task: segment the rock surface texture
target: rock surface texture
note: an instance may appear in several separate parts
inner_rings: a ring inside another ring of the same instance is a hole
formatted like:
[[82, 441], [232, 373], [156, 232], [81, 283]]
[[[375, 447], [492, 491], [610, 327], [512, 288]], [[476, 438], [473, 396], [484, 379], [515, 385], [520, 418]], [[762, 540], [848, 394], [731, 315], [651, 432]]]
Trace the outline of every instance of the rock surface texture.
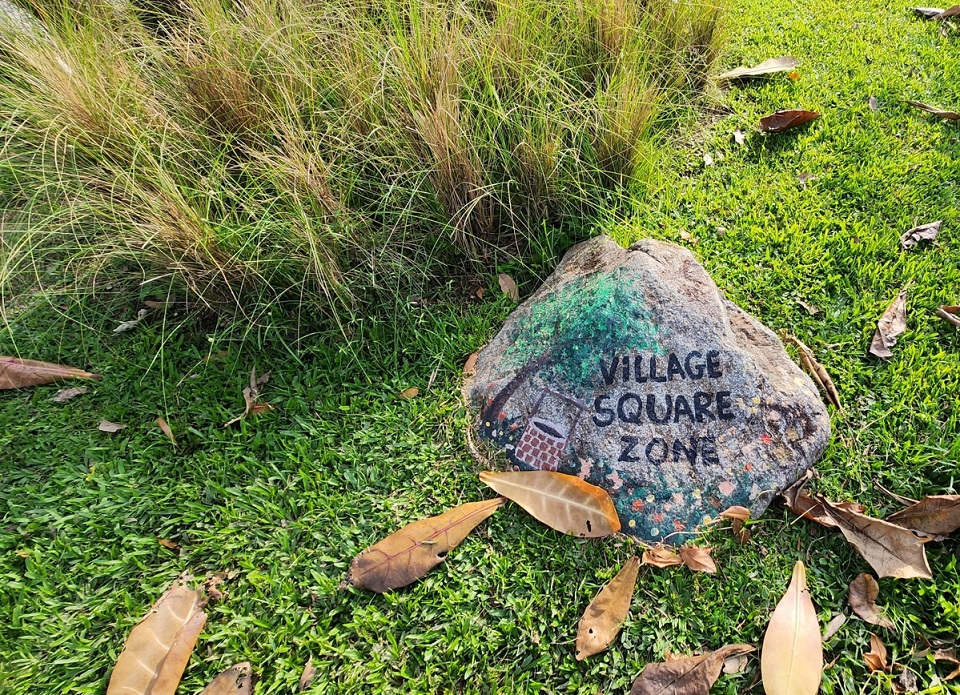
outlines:
[[678, 544], [729, 506], [743, 505], [759, 516], [777, 491], [790, 484], [818, 460], [830, 439], [829, 417], [812, 381], [792, 362], [775, 334], [725, 298], [689, 251], [665, 242], [645, 239], [626, 250], [604, 236], [574, 246], [543, 286], [511, 314], [501, 331], [479, 354], [475, 375], [464, 388], [479, 436], [503, 449], [511, 465], [519, 469], [547, 469], [573, 474], [610, 491], [626, 532], [644, 539]]

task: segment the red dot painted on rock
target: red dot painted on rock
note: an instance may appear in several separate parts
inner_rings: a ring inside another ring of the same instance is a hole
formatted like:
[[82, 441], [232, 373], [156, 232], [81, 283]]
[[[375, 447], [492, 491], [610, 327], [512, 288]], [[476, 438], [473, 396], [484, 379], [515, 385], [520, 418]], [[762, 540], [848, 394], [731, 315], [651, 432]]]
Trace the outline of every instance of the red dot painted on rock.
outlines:
[[754, 469], [753, 468], [752, 464], [748, 463], [746, 465], [745, 463], [744, 469], [745, 471], [750, 472]]
[[502, 421], [503, 420], [507, 417], [505, 412], [501, 411], [500, 412], [498, 415], [498, 419]]
[[772, 438], [769, 434], [765, 433], [763, 433], [760, 437], [761, 442], [766, 445], [771, 443], [772, 442]]
[[632, 507], [633, 511], [638, 512], [642, 511], [646, 505], [641, 499], [637, 499], [633, 501]]
[[654, 514], [652, 518], [653, 518], [654, 522], [659, 523], [663, 522], [664, 516], [662, 513], [657, 513], [655, 514]]
[[674, 524], [673, 524], [676, 531], [679, 532], [684, 531], [686, 527], [686, 524], [680, 520], [674, 520]]

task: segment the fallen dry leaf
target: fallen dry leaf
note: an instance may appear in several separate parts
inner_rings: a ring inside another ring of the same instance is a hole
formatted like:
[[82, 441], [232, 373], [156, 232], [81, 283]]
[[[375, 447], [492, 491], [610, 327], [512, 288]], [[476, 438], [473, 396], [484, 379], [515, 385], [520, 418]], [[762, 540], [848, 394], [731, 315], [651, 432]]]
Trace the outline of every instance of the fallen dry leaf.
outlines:
[[866, 653], [865, 652], [864, 657], [867, 667], [870, 672], [885, 671], [889, 671], [890, 667], [887, 662], [887, 657], [888, 653], [886, 647], [877, 635], [870, 633], [871, 651]]
[[902, 692], [911, 693], [919, 693], [917, 674], [908, 668], [905, 668], [899, 675], [898, 681], [903, 690]]
[[0, 356], [0, 390], [13, 389], [46, 384], [62, 380], [77, 378], [82, 379], [101, 379], [100, 375], [61, 365], [39, 361], [22, 359], [9, 356]]
[[419, 395], [420, 391], [418, 387], [409, 387], [400, 393], [398, 397], [403, 400], [409, 400], [414, 398]]
[[653, 566], [659, 568], [665, 568], [682, 565], [683, 561], [679, 554], [667, 547], [653, 547], [644, 550], [641, 560], [642, 564]]
[[716, 564], [711, 556], [712, 548], [707, 547], [685, 546], [681, 546], [678, 550], [679, 555], [684, 565], [689, 569], [693, 571], [699, 571], [711, 574], [715, 574], [717, 570]]
[[960, 306], [952, 305], [941, 305], [936, 311], [937, 316], [949, 322], [960, 329]]
[[463, 375], [469, 376], [475, 373], [478, 356], [478, 352], [474, 352], [469, 355], [464, 364], [463, 369]]
[[98, 429], [103, 432], [110, 433], [115, 433], [122, 430], [126, 428], [126, 425], [122, 424], [115, 423], [105, 420], [101, 420], [98, 426]]
[[960, 113], [944, 110], [924, 104], [918, 101], [906, 100], [905, 103], [940, 118], [944, 120], [960, 120]]
[[950, 681], [960, 676], [960, 662], [957, 658], [953, 649], [937, 649], [931, 655], [935, 661], [946, 661], [955, 665], [956, 667], [953, 671], [941, 680]]
[[181, 549], [180, 545], [173, 541], [169, 539], [163, 538], [158, 538], [157, 541], [159, 545], [172, 551], [176, 552]]
[[507, 501], [501, 497], [488, 500], [463, 504], [437, 516], [411, 523], [358, 554], [352, 561], [348, 579], [353, 586], [380, 593], [407, 585], [420, 578], [443, 561], [449, 552], [463, 541], [472, 530]]
[[220, 674], [208, 685], [201, 691], [200, 695], [252, 695], [252, 685], [251, 664], [247, 662], [242, 662], [231, 667]]
[[915, 7], [914, 9], [916, 13], [922, 16], [927, 19], [931, 19], [935, 18], [939, 15], [945, 11], [941, 8], [927, 7]]
[[879, 593], [879, 585], [871, 575], [862, 572], [849, 586], [848, 602], [853, 611], [862, 619], [867, 622], [891, 630], [895, 629], [893, 622], [888, 618], [882, 615], [875, 602]]
[[735, 538], [740, 545], [746, 545], [752, 537], [752, 533], [749, 529], [745, 527], [744, 522], [739, 519], [732, 519], [731, 530]]
[[760, 119], [760, 130], [769, 133], [779, 133], [803, 125], [819, 118], [820, 114], [818, 112], [806, 110], [783, 110], [764, 117]]
[[176, 447], [178, 446], [177, 441], [174, 435], [170, 426], [163, 417], [158, 417], [155, 422], [159, 427], [164, 434], [172, 443]]
[[789, 587], [775, 609], [765, 634], [761, 654], [761, 678], [766, 695], [814, 695], [818, 692], [823, 670], [823, 657], [821, 635], [816, 613], [807, 588], [805, 568], [802, 562], [798, 561], [795, 566]]
[[746, 654], [755, 651], [754, 646], [743, 644], [726, 645], [718, 650], [697, 656], [676, 658], [660, 663], [648, 663], [630, 689], [629, 695], [707, 695], [720, 674], [726, 659], [739, 654]]
[[723, 663], [722, 671], [724, 674], [731, 675], [742, 673], [745, 671], [748, 663], [748, 658], [746, 654], [736, 654], [725, 659]]
[[940, 20], [960, 16], [960, 5], [954, 5], [938, 14], [934, 18]]
[[150, 309], [164, 309], [171, 303], [166, 301], [148, 300], [143, 301], [144, 306]]
[[947, 536], [960, 528], [960, 495], [939, 495], [925, 497], [918, 502], [900, 511], [886, 517], [886, 521], [902, 527], [935, 536]]
[[877, 573], [878, 577], [911, 578], [922, 578], [931, 579], [932, 575], [927, 561], [923, 542], [910, 531], [887, 521], [873, 518], [851, 510], [845, 509], [822, 498], [818, 498], [827, 514], [836, 522], [845, 537]]
[[828, 622], [823, 631], [822, 637], [822, 641], [825, 642], [834, 636], [845, 623], [847, 618], [843, 613], [840, 613], [835, 616]]
[[719, 517], [737, 520], [744, 522], [749, 520], [751, 515], [750, 510], [742, 506], [732, 506], [719, 513]]
[[502, 273], [498, 275], [498, 283], [503, 293], [507, 295], [515, 302], [519, 302], [519, 290], [514, 280], [508, 275]]
[[159, 599], [144, 619], [133, 628], [113, 670], [107, 689], [107, 695], [174, 695], [198, 636], [206, 620], [206, 615], [202, 609], [202, 592], [190, 589], [182, 576]]
[[140, 309], [135, 319], [130, 320], [122, 323], [113, 329], [113, 334], [127, 332], [135, 328], [145, 316], [149, 313], [149, 309]]
[[739, 67], [716, 76], [718, 80], [733, 80], [753, 77], [776, 73], [789, 71], [796, 67], [800, 62], [795, 58], [790, 56], [785, 56], [777, 58], [769, 59], [751, 68], [745, 67]]
[[871, 96], [868, 99], [868, 106], [870, 110], [874, 112], [878, 111], [878, 103], [875, 97]]
[[567, 534], [580, 537], [601, 537], [610, 535], [620, 530], [620, 521], [610, 496], [606, 491], [574, 476], [547, 471], [499, 472], [481, 471], [480, 480], [500, 494], [518, 504], [535, 518], [554, 529]]
[[55, 403], [61, 404], [69, 401], [76, 397], [87, 393], [89, 391], [84, 387], [77, 387], [73, 388], [60, 390], [51, 400]]
[[895, 299], [885, 311], [879, 321], [869, 349], [870, 353], [883, 359], [891, 358], [893, 354], [890, 348], [896, 344], [897, 338], [906, 331], [906, 311], [907, 287], [903, 288]]
[[812, 350], [792, 334], [787, 338], [796, 346], [799, 352], [801, 364], [821, 391], [828, 402], [839, 410], [843, 410], [838, 392], [832, 379], [824, 367], [815, 358]]
[[206, 578], [203, 585], [203, 589], [210, 602], [215, 602], [220, 601], [224, 598], [224, 594], [219, 588], [223, 583], [223, 578], [217, 574], [212, 574]]
[[586, 609], [578, 625], [575, 659], [579, 661], [603, 651], [615, 640], [628, 615], [639, 570], [639, 558], [635, 556], [628, 560], [618, 574], [604, 586]]
[[942, 224], [942, 220], [933, 222], [915, 227], [909, 230], [902, 235], [900, 240], [903, 249], [909, 249], [923, 241], [934, 241], [939, 234]]
[[740, 146], [744, 146], [746, 141], [744, 133], [738, 128], [733, 132], [733, 137], [736, 144]]
[[258, 377], [256, 373], [256, 366], [254, 366], [251, 371], [249, 379], [249, 385], [242, 390], [242, 394], [245, 402], [245, 409], [241, 414], [224, 424], [225, 428], [239, 421], [244, 419], [251, 414], [256, 414], [272, 410], [270, 404], [259, 401], [263, 386], [269, 381], [270, 375], [269, 371]]
[[303, 692], [309, 688], [316, 674], [316, 668], [314, 665], [311, 657], [305, 665], [299, 680], [298, 683], [298, 692]]
[[821, 312], [820, 308], [818, 306], [811, 304], [799, 299], [796, 300], [798, 305], [802, 307], [810, 316], [815, 316]]
[[800, 79], [800, 75], [799, 71], [795, 70], [791, 70], [787, 75], [787, 78], [792, 81], [797, 81]]

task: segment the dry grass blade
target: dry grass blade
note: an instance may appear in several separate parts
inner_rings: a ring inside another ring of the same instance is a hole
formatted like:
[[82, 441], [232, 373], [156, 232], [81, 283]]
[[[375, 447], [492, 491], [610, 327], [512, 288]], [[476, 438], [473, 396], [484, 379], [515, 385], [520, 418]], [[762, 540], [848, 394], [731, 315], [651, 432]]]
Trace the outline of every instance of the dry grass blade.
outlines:
[[925, 497], [918, 502], [906, 508], [887, 517], [886, 521], [905, 528], [936, 536], [947, 536], [960, 528], [960, 495], [939, 495]]
[[815, 695], [818, 691], [822, 675], [823, 659], [821, 636], [817, 616], [806, 585], [805, 567], [802, 562], [797, 562], [787, 591], [775, 609], [765, 634], [761, 655], [761, 673], [765, 695]]
[[249, 386], [244, 388], [242, 392], [245, 403], [245, 410], [239, 415], [224, 424], [225, 428], [246, 418], [249, 414], [267, 411], [273, 409], [269, 404], [259, 402], [262, 388], [269, 380], [271, 374], [268, 372], [258, 377], [256, 373], [256, 368], [254, 365], [250, 375]]
[[556, 530], [573, 536], [594, 538], [607, 536], [620, 531], [620, 521], [610, 496], [606, 491], [574, 476], [548, 471], [510, 472], [494, 472], [484, 471], [480, 473], [480, 480], [497, 492], [518, 504], [536, 519]]
[[148, 615], [133, 628], [118, 659], [107, 688], [107, 695], [173, 695], [206, 618], [202, 608], [202, 592], [188, 588], [184, 579], [178, 579], [155, 604]]
[[[930, 106], [917, 101], [906, 100], [905, 103], [926, 112], [945, 120], [960, 120], [960, 113], [940, 109], [936, 107]], [[942, 18], [943, 14], [937, 16], [937, 18]]]
[[788, 339], [797, 347], [802, 365], [824, 395], [827, 401], [839, 410], [843, 410], [838, 392], [832, 379], [827, 371], [815, 358], [812, 350], [795, 336], [789, 335]]
[[755, 647], [744, 644], [726, 645], [721, 649], [698, 656], [677, 658], [661, 663], [648, 664], [632, 685], [629, 695], [708, 695], [710, 689], [721, 673], [725, 660], [733, 656], [753, 652]]
[[871, 647], [871, 651], [864, 654], [864, 659], [868, 669], [871, 672], [884, 671], [889, 671], [890, 667], [887, 661], [887, 657], [888, 653], [886, 647], [877, 635], [871, 633], [870, 637]]
[[877, 573], [879, 577], [912, 578], [932, 579], [932, 575], [926, 557], [923, 542], [910, 531], [887, 521], [873, 518], [857, 512], [846, 509], [820, 498], [827, 513], [838, 525], [845, 537], [857, 550]]
[[663, 547], [654, 547], [643, 550], [641, 562], [645, 565], [653, 566], [659, 568], [665, 568], [682, 565], [683, 561], [679, 554], [669, 548]]
[[74, 368], [56, 364], [33, 360], [29, 360], [8, 356], [0, 356], [0, 390], [14, 389], [46, 384], [68, 379], [101, 379], [100, 375]]
[[941, 305], [936, 311], [937, 316], [960, 328], [960, 306], [952, 305]]
[[792, 70], [794, 68], [799, 65], [799, 61], [795, 58], [790, 56], [785, 56], [777, 58], [769, 59], [751, 68], [743, 67], [739, 67], [716, 76], [718, 80], [731, 80], [759, 76]]
[[805, 110], [783, 110], [764, 117], [760, 119], [760, 130], [769, 133], [779, 133], [803, 125], [819, 118], [820, 114], [818, 112]]
[[883, 359], [891, 358], [893, 354], [890, 348], [896, 344], [898, 338], [906, 329], [906, 311], [907, 287], [905, 287], [885, 311], [879, 321], [869, 349], [870, 353]]
[[849, 590], [848, 601], [851, 608], [860, 618], [869, 623], [892, 630], [896, 628], [889, 618], [882, 615], [875, 602], [879, 593], [879, 585], [871, 575], [862, 572], [850, 585]]
[[220, 674], [204, 688], [199, 695], [252, 695], [252, 683], [251, 664], [247, 662], [242, 662], [231, 667]]
[[678, 550], [680, 558], [685, 566], [690, 570], [704, 572], [710, 574], [715, 574], [717, 570], [716, 564], [711, 556], [712, 548], [708, 548], [692, 546], [681, 546]]
[[357, 555], [352, 561], [348, 581], [354, 586], [380, 593], [407, 585], [425, 575], [428, 571], [442, 562], [450, 551], [462, 542], [472, 530], [506, 502], [502, 497], [478, 502], [463, 504], [440, 515], [411, 523]]
[[635, 556], [628, 560], [620, 571], [608, 584], [604, 586], [585, 611], [579, 623], [576, 641], [576, 657], [577, 661], [604, 651], [617, 637], [624, 621], [628, 616], [639, 569], [639, 558]]

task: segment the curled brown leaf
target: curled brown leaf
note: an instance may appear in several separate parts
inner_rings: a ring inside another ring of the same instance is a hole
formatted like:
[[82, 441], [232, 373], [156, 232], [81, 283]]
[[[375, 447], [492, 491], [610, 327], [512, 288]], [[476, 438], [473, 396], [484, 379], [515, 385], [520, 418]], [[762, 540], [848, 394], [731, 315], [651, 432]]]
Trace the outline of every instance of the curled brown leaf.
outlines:
[[806, 110], [783, 110], [761, 118], [760, 123], [760, 130], [769, 133], [779, 133], [808, 123], [819, 118], [820, 114], [818, 112]]
[[890, 348], [896, 344], [898, 337], [906, 331], [907, 291], [908, 287], [904, 287], [895, 299], [884, 312], [879, 321], [869, 349], [869, 353], [886, 360], [894, 355]]
[[879, 585], [871, 575], [862, 572], [849, 586], [848, 602], [851, 608], [860, 618], [869, 623], [891, 630], [895, 629], [893, 622], [881, 613], [875, 602], [879, 593]]

